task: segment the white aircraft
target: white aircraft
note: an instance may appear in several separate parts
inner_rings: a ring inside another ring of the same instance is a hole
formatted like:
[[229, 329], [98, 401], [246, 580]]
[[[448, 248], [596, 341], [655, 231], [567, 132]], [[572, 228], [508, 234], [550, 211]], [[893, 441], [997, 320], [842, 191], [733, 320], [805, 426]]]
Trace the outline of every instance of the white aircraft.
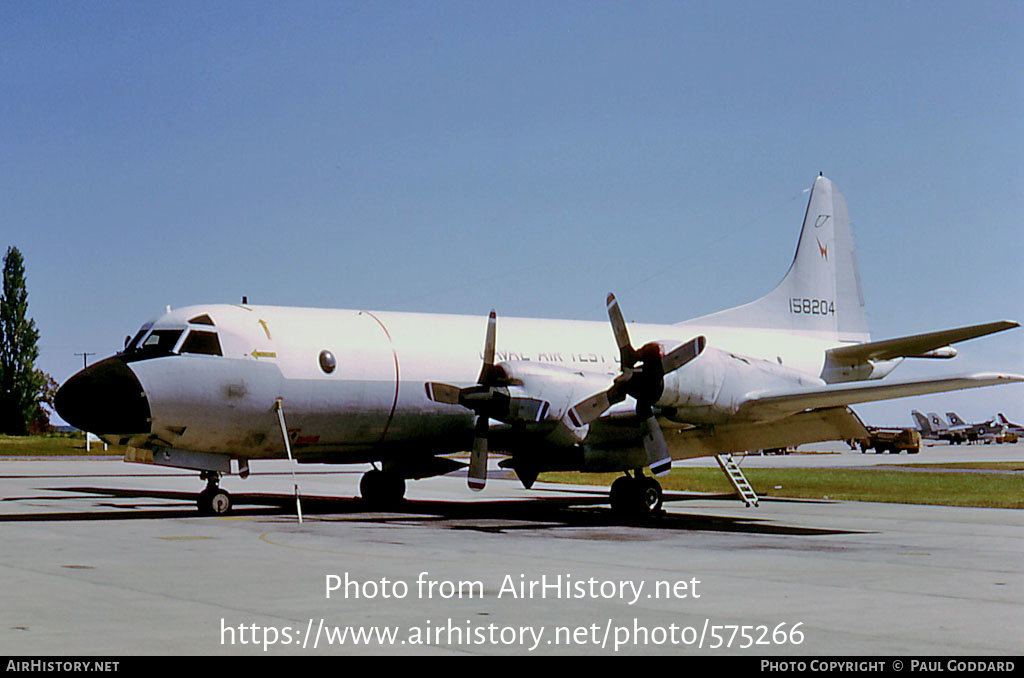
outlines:
[[956, 353], [950, 344], [1019, 326], [1005, 321], [871, 342], [845, 201], [831, 181], [819, 175], [813, 186], [795, 256], [786, 276], [770, 293], [752, 303], [677, 324], [626, 324], [613, 295], [608, 296], [609, 325], [601, 322], [445, 315], [240, 305], [204, 305], [175, 309], [145, 324], [121, 352], [73, 375], [56, 394], [56, 409], [68, 423], [129, 448], [125, 460], [196, 469], [208, 484], [198, 501], [202, 513], [226, 513], [232, 499], [217, 483], [231, 469], [247, 477], [250, 459], [292, 458], [306, 463], [381, 463], [361, 479], [362, 498], [379, 505], [402, 499], [406, 480], [443, 474], [463, 465], [441, 455], [472, 449], [467, 477], [473, 490], [485, 486], [489, 451], [501, 452], [526, 488], [545, 470], [622, 471], [610, 490], [612, 508], [635, 513], [657, 510], [662, 502], [660, 483], [642, 472], [667, 473], [672, 460], [829, 440], [862, 439], [868, 434], [849, 404], [1021, 381], [1023, 376], [990, 373], [899, 382], [880, 381], [905, 358], [952, 358]]

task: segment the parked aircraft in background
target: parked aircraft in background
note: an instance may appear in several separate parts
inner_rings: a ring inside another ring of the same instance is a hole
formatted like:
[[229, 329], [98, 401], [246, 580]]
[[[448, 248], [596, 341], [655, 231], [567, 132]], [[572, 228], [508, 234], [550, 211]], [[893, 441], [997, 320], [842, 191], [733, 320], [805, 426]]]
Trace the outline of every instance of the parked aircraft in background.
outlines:
[[[442, 455], [471, 449], [467, 481], [474, 490], [485, 486], [489, 452], [507, 455], [501, 466], [513, 469], [526, 488], [545, 470], [622, 471], [610, 490], [613, 509], [636, 514], [660, 508], [661, 486], [643, 471], [666, 474], [672, 460], [829, 440], [862, 439], [868, 434], [849, 404], [1023, 381], [1018, 375], [990, 373], [899, 381], [882, 380], [906, 358], [953, 358], [952, 344], [1019, 326], [1007, 320], [872, 342], [845, 202], [832, 182], [820, 175], [813, 184], [794, 260], [784, 278], [771, 292], [752, 303], [676, 324], [627, 324], [613, 295], [606, 300], [610, 324], [599, 322], [444, 315], [223, 304], [180, 307], [145, 323], [123, 351], [72, 375], [56, 394], [56, 409], [68, 423], [129, 447], [126, 460], [199, 470], [208, 487], [198, 496], [201, 512], [226, 513], [231, 496], [218, 486], [222, 474], [235, 471], [246, 477], [251, 460], [293, 457], [299, 463], [375, 463], [361, 481], [361, 496], [379, 506], [402, 499], [406, 480], [447, 473], [461, 464]], [[658, 293], [682, 306], [700, 290]]]
[[968, 424], [954, 412], [947, 412], [947, 417], [950, 423], [951, 429], [964, 431], [968, 441], [972, 442], [983, 441], [990, 441], [1001, 435], [1005, 431], [1005, 427], [994, 419], [974, 424]]
[[1013, 423], [1008, 420], [1004, 414], [1000, 412], [995, 417], [996, 421], [1004, 426], [1006, 430], [1019, 436], [1024, 435], [1024, 426]]
[[923, 438], [935, 440], [944, 440], [954, 444], [977, 442], [1001, 442], [1012, 441], [1017, 434], [1012, 432], [1013, 436], [1007, 436], [1008, 427], [994, 418], [988, 421], [976, 424], [967, 424], [955, 413], [951, 412], [947, 413], [951, 423], [947, 424], [941, 416], [933, 412], [926, 416], [914, 409], [912, 415], [917, 423], [919, 432]]
[[953, 444], [959, 444], [967, 442], [967, 438], [965, 432], [951, 430], [945, 421], [936, 413], [929, 413], [927, 416], [916, 410], [912, 410], [911, 414], [917, 424], [917, 428], [923, 439], [936, 440], [943, 440]]

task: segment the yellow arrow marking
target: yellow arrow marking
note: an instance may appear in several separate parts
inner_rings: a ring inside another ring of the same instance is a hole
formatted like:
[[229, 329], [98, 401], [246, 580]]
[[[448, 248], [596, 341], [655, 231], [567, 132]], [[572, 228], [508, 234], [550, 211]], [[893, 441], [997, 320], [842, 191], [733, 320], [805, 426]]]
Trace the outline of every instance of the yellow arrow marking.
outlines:
[[259, 319], [258, 322], [263, 328], [268, 339], [272, 339], [267, 323], [263, 319]]
[[266, 351], [261, 351], [253, 350], [251, 353], [252, 357], [259, 359], [260, 358], [276, 358], [276, 352]]

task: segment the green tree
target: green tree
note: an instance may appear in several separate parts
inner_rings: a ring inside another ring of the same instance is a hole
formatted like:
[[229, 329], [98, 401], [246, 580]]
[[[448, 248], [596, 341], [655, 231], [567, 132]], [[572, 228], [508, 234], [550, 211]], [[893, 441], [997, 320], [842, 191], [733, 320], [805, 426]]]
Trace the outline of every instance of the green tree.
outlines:
[[39, 333], [33, 319], [28, 317], [28, 298], [23, 257], [18, 249], [12, 246], [8, 248], [3, 264], [3, 291], [0, 297], [0, 432], [15, 435], [23, 435], [27, 433], [31, 424], [40, 421], [42, 414], [40, 402], [48, 385], [46, 375], [35, 369], [35, 361], [38, 356], [38, 345]]
[[28, 433], [32, 435], [47, 433], [54, 429], [50, 422], [50, 414], [55, 411], [54, 400], [60, 384], [50, 375], [40, 370], [36, 370], [36, 376], [39, 387], [37, 398], [38, 405], [36, 418], [28, 423]]

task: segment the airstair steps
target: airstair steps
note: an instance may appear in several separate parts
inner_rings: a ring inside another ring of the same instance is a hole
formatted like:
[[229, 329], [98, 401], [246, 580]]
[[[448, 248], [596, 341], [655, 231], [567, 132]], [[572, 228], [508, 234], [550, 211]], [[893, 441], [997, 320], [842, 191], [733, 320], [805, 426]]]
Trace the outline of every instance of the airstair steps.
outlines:
[[736, 464], [731, 455], [724, 454], [715, 456], [716, 461], [741, 499], [748, 507], [752, 506], [757, 507], [759, 504], [759, 498], [737, 464]]

